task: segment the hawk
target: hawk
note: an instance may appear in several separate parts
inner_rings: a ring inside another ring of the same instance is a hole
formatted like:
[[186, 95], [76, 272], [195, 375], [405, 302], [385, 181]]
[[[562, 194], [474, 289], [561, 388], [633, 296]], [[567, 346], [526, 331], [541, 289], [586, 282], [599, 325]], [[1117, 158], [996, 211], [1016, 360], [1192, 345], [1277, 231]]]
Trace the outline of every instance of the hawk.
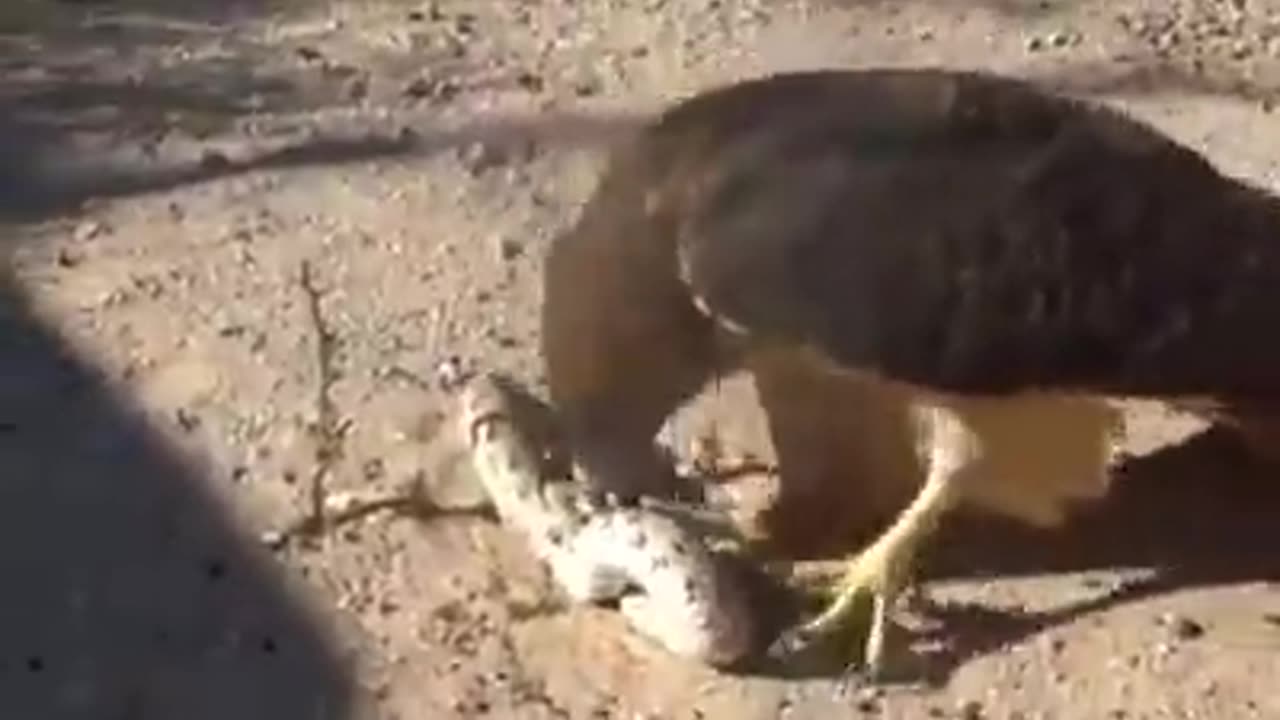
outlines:
[[1268, 409], [1280, 396], [1280, 335], [1268, 331], [1280, 307], [1280, 202], [1256, 186], [1228, 177], [1191, 149], [1112, 108], [1043, 91], [1028, 82], [988, 73], [914, 68], [817, 71], [779, 74], [713, 89], [672, 105], [613, 152], [598, 186], [573, 225], [553, 242], [544, 268], [542, 349], [550, 392], [573, 452], [593, 488], [625, 498], [669, 492], [672, 474], [654, 451], [653, 437], [668, 416], [720, 372], [781, 365], [864, 387], [888, 419], [905, 407], [920, 454], [920, 482], [913, 498], [884, 531], [854, 558], [827, 608], [799, 630], [815, 638], [859, 619], [870, 622], [863, 662], [873, 674], [883, 667], [885, 614], [910, 580], [915, 555], [945, 514], [964, 502], [977, 503], [1040, 526], [1058, 524], [1069, 499], [1104, 496], [1115, 400], [1149, 398], [1187, 406], [1244, 429], [1268, 428]]

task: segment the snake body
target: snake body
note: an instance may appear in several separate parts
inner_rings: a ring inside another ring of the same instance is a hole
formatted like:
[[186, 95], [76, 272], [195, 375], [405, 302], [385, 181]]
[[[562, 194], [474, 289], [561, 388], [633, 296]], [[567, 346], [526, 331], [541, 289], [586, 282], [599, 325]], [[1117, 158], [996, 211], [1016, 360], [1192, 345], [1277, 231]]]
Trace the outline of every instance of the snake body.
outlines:
[[462, 429], [466, 436], [474, 467], [502, 522], [525, 535], [535, 555], [549, 567], [552, 576], [567, 595], [577, 602], [618, 601], [619, 610], [634, 629], [678, 655], [719, 667], [738, 661], [750, 650], [753, 624], [743, 596], [717, 564], [715, 556], [699, 538], [671, 517], [646, 507], [598, 507], [586, 502], [580, 485], [569, 482], [550, 482], [542, 477], [539, 455], [514, 421], [507, 390], [492, 376], [476, 378], [463, 392]]

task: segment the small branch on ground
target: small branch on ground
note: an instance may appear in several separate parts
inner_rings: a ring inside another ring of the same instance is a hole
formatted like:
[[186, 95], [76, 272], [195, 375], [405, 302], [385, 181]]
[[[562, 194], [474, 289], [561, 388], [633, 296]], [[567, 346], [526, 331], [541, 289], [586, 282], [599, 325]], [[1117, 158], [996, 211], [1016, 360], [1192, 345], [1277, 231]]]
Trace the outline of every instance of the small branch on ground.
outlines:
[[446, 516], [465, 516], [497, 521], [492, 508], [484, 504], [473, 507], [443, 507], [435, 503], [425, 492], [425, 485], [419, 477], [404, 487], [391, 490], [366, 493], [325, 493], [320, 523], [309, 513], [279, 530], [267, 533], [263, 538], [264, 543], [274, 548], [279, 548], [300, 539], [317, 537], [324, 533], [379, 512], [385, 512], [424, 521]]
[[[330, 511], [327, 485], [335, 464], [341, 458], [344, 437], [349, 425], [340, 420], [331, 395], [336, 376], [333, 364], [337, 341], [324, 316], [322, 306], [323, 294], [316, 284], [311, 263], [303, 259], [299, 269], [298, 282], [306, 300], [308, 315], [315, 340], [314, 349], [316, 377], [316, 392], [314, 404], [314, 423], [310, 430], [315, 436], [317, 443], [313, 466], [308, 480], [309, 502], [306, 514], [280, 531], [269, 533], [265, 540], [271, 545], [282, 546], [295, 539], [322, 537], [340, 517], [330, 517]], [[401, 502], [400, 498], [377, 498], [373, 504], [346, 518], [350, 520]]]
[[[281, 529], [266, 533], [262, 541], [276, 549], [295, 541], [319, 539], [337, 527], [382, 511], [423, 519], [447, 515], [467, 515], [491, 519], [495, 517], [489, 507], [447, 508], [435, 504], [425, 493], [425, 484], [418, 478], [399, 489], [369, 493], [331, 492], [328, 486], [335, 465], [342, 458], [345, 436], [351, 424], [340, 419], [331, 391], [337, 379], [334, 362], [338, 340], [323, 312], [323, 291], [317, 286], [311, 262], [304, 260], [299, 267], [298, 281], [306, 299], [308, 315], [315, 341], [316, 394], [314, 401], [315, 424], [310, 428], [317, 441], [313, 467], [308, 480], [308, 509], [304, 515]], [[412, 375], [402, 369], [404, 375]]]
[[322, 305], [323, 296], [321, 290], [316, 286], [311, 263], [305, 260], [300, 265], [299, 282], [306, 297], [308, 313], [315, 339], [315, 367], [316, 373], [315, 424], [312, 429], [317, 439], [314, 464], [309, 483], [310, 496], [309, 519], [314, 534], [321, 535], [329, 529], [326, 508], [327, 482], [335, 464], [341, 458], [346, 427], [340, 422], [331, 394], [336, 378], [333, 363], [337, 339], [324, 317]]

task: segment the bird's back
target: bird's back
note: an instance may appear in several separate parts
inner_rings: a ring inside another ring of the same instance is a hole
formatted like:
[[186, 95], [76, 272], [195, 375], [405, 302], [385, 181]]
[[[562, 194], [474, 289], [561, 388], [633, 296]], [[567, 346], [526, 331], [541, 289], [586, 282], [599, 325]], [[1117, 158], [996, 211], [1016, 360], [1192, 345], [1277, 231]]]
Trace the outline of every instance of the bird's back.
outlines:
[[1038, 92], [1028, 84], [989, 75], [931, 70], [864, 70], [781, 75], [710, 92], [675, 107], [645, 131], [627, 156], [651, 175], [646, 212], [671, 224], [683, 279], [710, 312], [758, 337], [810, 345], [841, 364], [952, 392], [1007, 392], [1035, 387], [1143, 395], [1254, 393], [1280, 389], [1280, 339], [1265, 330], [1280, 302], [1280, 253], [1267, 236], [1280, 227], [1276, 204], [1264, 193], [1224, 177], [1195, 152], [1112, 110]]

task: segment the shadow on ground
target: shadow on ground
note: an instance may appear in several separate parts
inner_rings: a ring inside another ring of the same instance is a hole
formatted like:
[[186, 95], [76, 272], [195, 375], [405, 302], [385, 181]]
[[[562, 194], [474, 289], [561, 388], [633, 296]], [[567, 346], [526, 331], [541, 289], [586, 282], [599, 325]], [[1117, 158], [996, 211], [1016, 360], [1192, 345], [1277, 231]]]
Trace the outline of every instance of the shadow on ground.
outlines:
[[[498, 119], [445, 127], [431, 102], [393, 105], [395, 120], [387, 121], [386, 112], [367, 112], [349, 86], [374, 70], [298, 55], [303, 45], [261, 41], [234, 23], [281, 9], [315, 7], [315, 2], [165, 3], [145, 1], [51, 3], [18, 0], [16, 5], [0, 9], [0, 217], [27, 219], [76, 210], [86, 201], [162, 190], [258, 170], [366, 161], [418, 153], [429, 154], [478, 143], [502, 147], [543, 143], [594, 144], [634, 122], [628, 118], [552, 112], [526, 118]], [[469, 86], [470, 63], [415, 50], [411, 65]], [[332, 123], [316, 120], [316, 112], [330, 112]]]
[[[1275, 552], [1276, 518], [1280, 516], [1280, 486], [1275, 482], [1274, 471], [1253, 461], [1227, 432], [1213, 428], [1181, 444], [1123, 463], [1109, 498], [1080, 509], [1066, 527], [1058, 532], [1037, 531], [989, 516], [965, 513], [950, 517], [928, 547], [928, 556], [921, 568], [928, 580], [972, 579], [1135, 570], [1140, 577], [1092, 599], [1068, 604], [1043, 612], [1014, 612], [972, 604], [934, 604], [928, 611], [937, 628], [918, 640], [931, 647], [922, 657], [921, 675], [909, 679], [941, 687], [963, 663], [1020, 642], [1039, 633], [1118, 606], [1184, 590], [1260, 582], [1280, 582], [1280, 556]], [[783, 667], [772, 660], [758, 671], [792, 676], [832, 676], [840, 671], [831, 658], [818, 655]]]
[[216, 479], [176, 455], [126, 400], [111, 393], [96, 372], [39, 323], [12, 284], [0, 276], [0, 564], [5, 578], [0, 622], [0, 716], [12, 718], [349, 718], [353, 681], [324, 632], [285, 588], [285, 581], [256, 543], [233, 529], [206, 490]]
[[961, 663], [1040, 632], [1116, 606], [1182, 590], [1280, 580], [1280, 556], [1275, 551], [1276, 518], [1280, 516], [1280, 486], [1275, 481], [1274, 470], [1251, 461], [1227, 432], [1215, 429], [1196, 436], [1182, 444], [1124, 463], [1110, 497], [1082, 510], [1061, 533], [1038, 532], [981, 517], [958, 517], [939, 536], [929, 565], [931, 578], [991, 577], [1119, 570], [1145, 570], [1144, 576], [1098, 598], [1039, 613], [1005, 613], [970, 605], [935, 608], [950, 647], [930, 658], [930, 671], [940, 683]]
[[193, 142], [232, 129], [238, 120], [256, 113], [317, 106], [319, 99], [302, 97], [290, 76], [261, 65], [263, 48], [237, 37], [232, 20], [266, 8], [267, 3], [237, 3], [71, 2], [17, 0], [0, 10], [0, 214], [31, 216], [71, 209], [90, 197], [160, 189], [201, 178], [200, 171], [226, 171], [224, 164], [184, 156], [168, 147], [175, 136]]
[[[359, 110], [362, 99], [351, 95], [350, 85], [374, 70], [331, 63], [322, 56], [300, 56], [292, 41], [265, 42], [244, 32], [239, 22], [322, 6], [313, 0], [167, 3], [156, 0], [121, 0], [113, 2], [54, 2], [50, 0], [14, 0], [0, 10], [0, 217], [30, 217], [74, 210], [87, 200], [151, 192], [262, 169], [364, 161], [417, 153], [428, 154], [477, 143], [506, 146], [536, 143], [597, 144], [634, 125], [637, 119], [570, 111], [444, 127], [430, 102], [419, 108], [395, 107], [393, 122], [371, 116], [350, 118], [345, 128], [320, 128], [305, 116], [318, 111]], [[1092, 95], [1207, 95], [1271, 102], [1280, 85], [1224, 71], [1209, 75], [1154, 57], [1113, 64], [1071, 64], [1036, 78], [1051, 88]], [[1062, 10], [1065, 4], [1026, 0], [975, 0], [974, 5], [996, 10], [1012, 23]], [[415, 50], [410, 65], [468, 86], [471, 62]], [[288, 117], [279, 125], [300, 130], [253, 138], [254, 125]], [[882, 5], [882, 0], [831, 0], [835, 4]]]

